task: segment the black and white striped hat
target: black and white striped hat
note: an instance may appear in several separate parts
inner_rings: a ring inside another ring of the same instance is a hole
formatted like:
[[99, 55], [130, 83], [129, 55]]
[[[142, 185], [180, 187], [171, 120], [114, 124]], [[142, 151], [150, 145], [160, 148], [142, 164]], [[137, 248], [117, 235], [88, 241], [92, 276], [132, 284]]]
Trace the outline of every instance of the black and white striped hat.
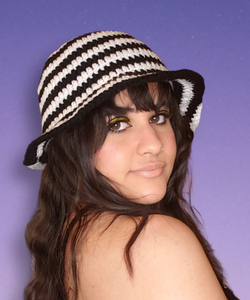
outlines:
[[49, 57], [44, 67], [38, 88], [39, 104], [42, 120], [42, 135], [31, 143], [28, 147], [25, 156], [24, 164], [33, 169], [44, 169], [46, 161], [45, 149], [51, 138], [64, 128], [90, 112], [92, 109], [119, 92], [129, 87], [147, 82], [170, 81], [178, 98], [180, 113], [190, 117], [190, 127], [193, 132], [198, 125], [202, 106], [202, 97], [204, 90], [204, 82], [202, 77], [197, 73], [189, 70], [169, 71], [155, 53], [142, 42], [123, 32], [111, 31], [102, 31], [88, 34], [78, 37], [66, 43], [62, 46]]

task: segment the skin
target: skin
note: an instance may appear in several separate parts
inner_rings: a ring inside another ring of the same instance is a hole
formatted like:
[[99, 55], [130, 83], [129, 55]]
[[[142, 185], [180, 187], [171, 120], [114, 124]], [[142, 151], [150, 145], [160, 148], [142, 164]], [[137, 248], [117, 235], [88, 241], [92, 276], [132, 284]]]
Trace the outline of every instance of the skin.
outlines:
[[112, 214], [104, 214], [92, 225], [85, 243], [81, 247], [81, 253], [78, 261], [79, 269], [79, 300], [185, 300], [227, 300], [206, 256], [198, 240], [190, 229], [180, 221], [168, 216], [156, 215], [151, 215], [147, 224], [133, 246], [131, 253], [134, 274], [132, 278], [128, 274], [124, 259], [124, 249], [135, 228], [135, 222], [131, 218], [124, 216], [119, 217], [108, 227], [113, 218]]
[[[96, 169], [108, 178], [115, 189], [125, 196], [136, 202], [144, 204], [151, 204], [160, 201], [166, 193], [167, 183], [172, 171], [176, 155], [176, 143], [175, 136], [170, 121], [167, 116], [167, 110], [164, 106], [158, 114], [154, 111], [145, 111], [137, 112], [126, 90], [116, 95], [115, 102], [118, 106], [125, 107], [130, 107], [135, 110], [127, 113], [126, 116], [112, 116], [109, 121], [111, 120], [110, 130], [102, 147], [96, 152], [94, 160]], [[158, 100], [157, 87], [154, 83], [149, 83], [149, 89], [155, 104]]]

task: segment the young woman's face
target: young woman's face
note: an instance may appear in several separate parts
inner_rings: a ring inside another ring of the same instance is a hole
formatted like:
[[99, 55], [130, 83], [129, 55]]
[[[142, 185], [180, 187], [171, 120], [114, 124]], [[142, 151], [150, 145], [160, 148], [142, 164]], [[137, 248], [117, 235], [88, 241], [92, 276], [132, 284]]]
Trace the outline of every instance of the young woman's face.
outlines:
[[[116, 105], [123, 107], [129, 107], [135, 109], [122, 116], [111, 116], [107, 121], [109, 128], [109, 132], [103, 145], [96, 153], [94, 159], [96, 169], [108, 178], [111, 184], [118, 192], [136, 202], [143, 204], [152, 204], [161, 200], [166, 193], [167, 183], [170, 177], [173, 167], [176, 155], [176, 142], [175, 137], [168, 115], [168, 111], [166, 107], [162, 107], [159, 113], [152, 111], [137, 112], [126, 90], [116, 95], [115, 100]], [[155, 103], [158, 101], [156, 84], [151, 83], [149, 86], [150, 93]]]

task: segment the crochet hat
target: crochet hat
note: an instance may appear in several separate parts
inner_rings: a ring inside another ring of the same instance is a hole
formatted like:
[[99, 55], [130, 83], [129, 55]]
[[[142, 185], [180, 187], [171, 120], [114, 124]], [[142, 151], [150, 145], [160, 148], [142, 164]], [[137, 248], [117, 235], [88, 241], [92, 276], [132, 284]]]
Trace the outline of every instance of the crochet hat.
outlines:
[[44, 67], [38, 88], [39, 104], [42, 120], [42, 135], [31, 143], [28, 147], [25, 155], [24, 164], [33, 169], [43, 170], [46, 164], [46, 147], [49, 141], [60, 131], [88, 113], [95, 107], [126, 88], [148, 82], [169, 81], [175, 91], [181, 115], [190, 117], [190, 128], [194, 132], [199, 122], [202, 105], [202, 97], [204, 90], [204, 82], [202, 77], [197, 73], [189, 70], [169, 71], [155, 53], [142, 42], [125, 33], [114, 31], [102, 31], [87, 34], [76, 38], [66, 43], [62, 46], [49, 57]]

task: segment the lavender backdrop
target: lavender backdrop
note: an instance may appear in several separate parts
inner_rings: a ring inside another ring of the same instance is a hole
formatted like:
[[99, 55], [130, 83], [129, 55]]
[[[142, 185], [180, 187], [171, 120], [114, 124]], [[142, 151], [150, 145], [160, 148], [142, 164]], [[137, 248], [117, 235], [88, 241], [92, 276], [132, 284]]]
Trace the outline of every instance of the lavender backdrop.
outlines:
[[47, 57], [63, 43], [76, 36], [95, 30], [119, 30], [127, 32], [149, 45], [162, 59], [169, 69], [189, 68], [198, 71], [205, 77], [206, 89], [201, 123], [195, 135], [192, 159], [193, 181], [193, 202], [203, 217], [206, 233], [224, 267], [229, 282], [240, 299], [249, 299], [248, 287], [250, 283], [250, 261], [249, 220], [250, 164], [249, 154], [250, 136], [249, 132], [250, 126], [249, 76], [250, 62], [249, 56], [250, 42], [250, 5], [248, 0], [122, 0], [73, 0], [69, 1], [51, 0], [2, 1], [0, 8], [0, 29], [1, 35], [0, 62], [0, 94], [1, 98], [0, 137], [1, 144], [0, 153], [0, 195], [1, 199], [0, 220], [0, 298], [8, 300], [23, 299], [23, 288], [27, 283], [30, 275], [29, 266], [30, 257], [25, 245], [24, 236], [25, 227], [35, 210], [40, 176], [40, 171], [32, 171], [22, 166], [23, 155], [29, 142], [40, 135], [40, 118], [36, 90], [42, 68]]

